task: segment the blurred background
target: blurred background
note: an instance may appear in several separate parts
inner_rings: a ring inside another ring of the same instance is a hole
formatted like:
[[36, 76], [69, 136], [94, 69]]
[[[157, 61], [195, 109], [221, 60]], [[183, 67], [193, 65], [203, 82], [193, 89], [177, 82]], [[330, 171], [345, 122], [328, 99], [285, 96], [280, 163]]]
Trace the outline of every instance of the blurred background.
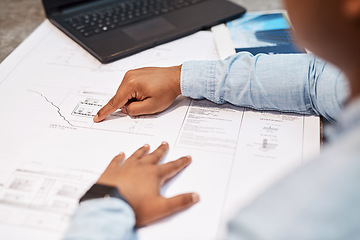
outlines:
[[[42, 6], [41, 0], [0, 0], [0, 63], [45, 19], [45, 17]], [[232, 0], [232, 1], [245, 7], [249, 11], [257, 11], [282, 9], [282, 0]]]

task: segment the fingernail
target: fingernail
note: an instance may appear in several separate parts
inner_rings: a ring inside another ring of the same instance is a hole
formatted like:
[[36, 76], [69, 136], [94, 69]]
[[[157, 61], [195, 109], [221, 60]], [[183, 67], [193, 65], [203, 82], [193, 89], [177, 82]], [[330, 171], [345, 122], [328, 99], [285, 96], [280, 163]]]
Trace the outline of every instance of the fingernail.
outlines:
[[97, 113], [93, 119], [94, 122], [98, 122], [98, 119], [99, 117]]
[[144, 144], [143, 146], [144, 148], [148, 148], [151, 147], [147, 144]]
[[192, 199], [193, 203], [195, 203], [199, 202], [200, 199], [198, 194], [194, 193], [192, 195]]
[[169, 144], [165, 141], [164, 141], [160, 144], [164, 145], [168, 145]]
[[126, 107], [122, 107], [121, 110], [122, 113], [127, 114], [127, 112]]
[[189, 165], [190, 164], [192, 160], [191, 156], [187, 155], [186, 157], [185, 155], [184, 164]]

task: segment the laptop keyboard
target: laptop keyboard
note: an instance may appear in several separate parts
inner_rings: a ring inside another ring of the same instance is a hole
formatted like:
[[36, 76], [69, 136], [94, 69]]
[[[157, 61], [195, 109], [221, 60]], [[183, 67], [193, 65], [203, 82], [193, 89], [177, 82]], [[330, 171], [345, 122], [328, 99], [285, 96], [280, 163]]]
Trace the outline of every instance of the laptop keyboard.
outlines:
[[86, 37], [89, 37], [103, 32], [110, 31], [128, 24], [136, 22], [154, 16], [163, 14], [204, 1], [205, 0], [131, 0], [127, 1], [122, 1], [106, 7], [71, 17], [66, 19], [66, 22], [70, 24], [75, 29]]

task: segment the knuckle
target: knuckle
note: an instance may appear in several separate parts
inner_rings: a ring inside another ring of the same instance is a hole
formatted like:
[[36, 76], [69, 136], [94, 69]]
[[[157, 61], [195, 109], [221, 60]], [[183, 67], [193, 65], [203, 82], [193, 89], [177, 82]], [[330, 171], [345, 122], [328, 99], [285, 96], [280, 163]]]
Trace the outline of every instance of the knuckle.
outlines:
[[164, 153], [166, 149], [162, 144], [161, 146], [156, 149], [153, 153], [155, 154], [153, 155], [160, 155], [164, 154]]
[[161, 169], [159, 169], [159, 173], [164, 176], [172, 176], [176, 174], [178, 172], [179, 166], [175, 165], [177, 164], [173, 162], [168, 162], [170, 163], [166, 163], [162, 165], [161, 164]]
[[156, 151], [158, 155], [162, 155], [166, 152], [167, 148], [165, 146], [161, 146], [156, 150], [158, 151]]
[[132, 78], [128, 80], [127, 83], [127, 87], [131, 88], [132, 89], [136, 89], [137, 85], [137, 80], [134, 78]]
[[160, 160], [164, 155], [165, 153], [166, 152], [161, 149], [159, 149], [155, 151], [154, 150], [153, 154], [157, 161], [158, 160]]
[[154, 162], [159, 162], [161, 160], [162, 156], [159, 154], [153, 154], [153, 153], [149, 155], [149, 157], [151, 160], [151, 162], [156, 163]]
[[133, 70], [130, 70], [125, 73], [125, 77], [123, 78], [128, 78], [132, 76], [133, 75], [135, 70], [131, 69]]
[[123, 79], [122, 84], [128, 84], [133, 81], [136, 75], [135, 71], [137, 70], [130, 70], [126, 72]]

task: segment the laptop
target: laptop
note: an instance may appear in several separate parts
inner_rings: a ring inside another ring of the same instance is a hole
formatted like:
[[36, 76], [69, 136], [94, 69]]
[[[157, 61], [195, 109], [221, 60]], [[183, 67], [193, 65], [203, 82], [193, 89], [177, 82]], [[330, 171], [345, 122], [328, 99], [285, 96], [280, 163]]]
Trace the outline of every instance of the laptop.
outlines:
[[235, 19], [243, 15], [246, 10], [242, 7], [226, 0], [42, 0], [45, 10], [47, 18], [56, 26], [90, 53], [102, 63], [108, 63], [169, 41], [174, 40], [221, 23]]

